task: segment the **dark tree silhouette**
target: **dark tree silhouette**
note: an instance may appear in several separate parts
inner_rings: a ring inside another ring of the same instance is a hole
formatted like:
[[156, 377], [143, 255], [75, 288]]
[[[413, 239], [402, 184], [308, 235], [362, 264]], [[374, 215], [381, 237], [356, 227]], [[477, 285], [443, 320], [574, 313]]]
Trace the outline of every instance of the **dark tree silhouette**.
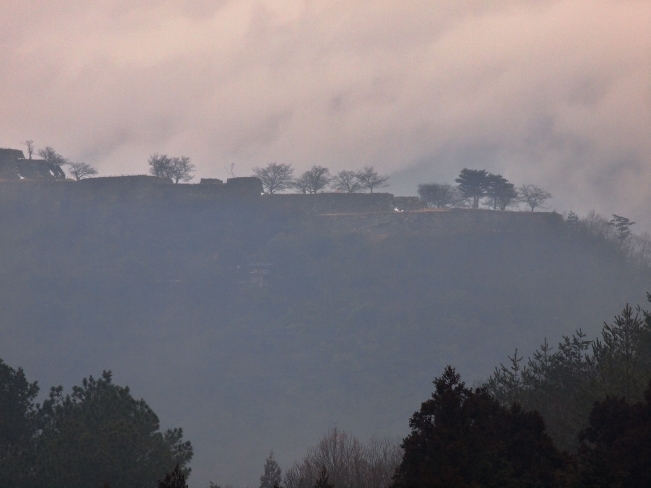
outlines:
[[544, 207], [546, 201], [552, 198], [552, 195], [548, 192], [535, 185], [529, 184], [519, 186], [518, 190], [519, 200], [524, 203], [530, 206], [532, 212], [538, 207]]
[[64, 396], [61, 387], [53, 388], [48, 398], [39, 411], [39, 422], [42, 430], [37, 439], [37, 457], [33, 471], [40, 486], [64, 486], [72, 488], [87, 486], [99, 486], [106, 481], [115, 486], [146, 487], [178, 463], [186, 475], [189, 471], [187, 467], [193, 453], [191, 443], [182, 441], [182, 429], [174, 429], [161, 432], [158, 418], [144, 400], [137, 400], [132, 397], [128, 388], [113, 385], [110, 372], [105, 371], [99, 379], [91, 377], [83, 380], [81, 386], [73, 387], [72, 393]]
[[76, 181], [90, 177], [98, 174], [98, 170], [92, 166], [83, 162], [78, 163], [68, 163], [68, 170], [70, 174], [74, 177]]
[[32, 140], [27, 140], [23, 142], [26, 145], [28, 154], [28, 159], [32, 160], [32, 156], [34, 152], [34, 141]]
[[344, 170], [339, 172], [336, 176], [332, 178], [332, 187], [336, 190], [345, 193], [354, 193], [362, 190], [362, 186], [358, 178], [356, 173], [353, 171]]
[[644, 401], [632, 405], [623, 398], [610, 396], [600, 402], [596, 402], [590, 414], [589, 427], [580, 433], [581, 444], [578, 457], [579, 475], [582, 487], [613, 487], [618, 486], [634, 488], [648, 488], [651, 484], [651, 382], [649, 382]]
[[153, 153], [148, 159], [149, 173], [153, 176], [170, 179], [177, 184], [181, 181], [188, 182], [194, 177], [195, 165], [191, 163], [190, 157], [185, 156], [177, 157], [170, 157], [164, 154]]
[[487, 194], [489, 183], [489, 174], [484, 170], [473, 170], [464, 168], [455, 180], [458, 189], [462, 196], [470, 201], [472, 208], [478, 208], [480, 200]]
[[380, 175], [372, 166], [365, 166], [362, 170], [356, 173], [356, 176], [360, 184], [362, 189], [366, 189], [373, 193], [373, 190], [377, 188], [383, 188], [389, 186], [388, 184], [389, 176], [384, 175]]
[[28, 462], [31, 440], [36, 429], [36, 417], [37, 409], [33, 403], [38, 393], [39, 389], [36, 382], [28, 383], [22, 368], [15, 369], [5, 364], [0, 358], [0, 486], [23, 486], [30, 470]]
[[58, 153], [50, 146], [46, 146], [45, 148], [39, 150], [38, 154], [41, 158], [47, 162], [55, 165], [60, 166], [67, 164], [68, 162], [67, 158], [64, 157]]
[[332, 179], [329, 172], [328, 168], [316, 165], [313, 165], [311, 169], [307, 171], [299, 178], [293, 182], [293, 186], [301, 193], [315, 194], [324, 190], [329, 184]]
[[263, 475], [260, 478], [260, 488], [272, 488], [278, 484], [279, 484], [282, 478], [282, 472], [280, 467], [276, 460], [275, 460], [273, 451], [271, 451], [268, 456], [265, 462]]
[[178, 464], [177, 464], [173, 471], [167, 473], [163, 479], [158, 481], [157, 486], [159, 488], [188, 488], [185, 475], [181, 470]]
[[525, 412], [515, 404], [509, 409], [502, 406], [483, 388], [467, 388], [453, 368], [448, 366], [441, 377], [434, 380], [435, 392], [410, 419], [411, 434], [403, 440], [404, 456], [394, 478], [394, 488], [443, 486], [458, 487], [493, 486], [533, 486], [550, 487], [555, 486], [557, 476], [566, 468], [567, 460], [556, 449], [546, 433], [543, 419], [538, 412]]
[[517, 199], [518, 195], [514, 185], [511, 183], [500, 174], [488, 174], [488, 182], [486, 190], [486, 195], [491, 201], [493, 210], [504, 210]]
[[610, 225], [614, 226], [616, 230], [618, 239], [622, 241], [626, 240], [631, 234], [630, 227], [636, 223], [625, 217], [614, 214], [613, 213], [613, 217], [610, 221]]
[[268, 165], [263, 168], [257, 167], [253, 169], [254, 174], [261, 180], [264, 189], [267, 193], [272, 194], [285, 190], [292, 187], [294, 169], [292, 168], [290, 164], [281, 164], [274, 162], [266, 164]]
[[448, 184], [441, 184], [431, 183], [429, 184], [422, 184], [418, 185], [418, 193], [422, 201], [426, 202], [429, 207], [440, 208], [447, 208], [455, 206], [460, 203], [462, 199], [457, 189]]

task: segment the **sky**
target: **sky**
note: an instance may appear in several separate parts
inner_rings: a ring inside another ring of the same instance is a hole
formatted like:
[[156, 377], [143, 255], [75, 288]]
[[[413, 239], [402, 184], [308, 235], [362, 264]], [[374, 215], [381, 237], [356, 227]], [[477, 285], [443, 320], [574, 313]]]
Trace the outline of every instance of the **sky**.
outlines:
[[102, 175], [145, 174], [151, 153], [190, 156], [197, 169], [195, 183], [202, 177], [225, 178], [232, 163], [234, 176], [250, 176], [252, 168], [272, 161], [292, 164], [299, 173], [316, 164], [329, 167], [334, 172], [370, 165], [391, 176], [391, 193], [415, 196], [418, 183], [451, 183], [463, 167], [500, 173], [516, 184], [535, 184], [553, 193], [550, 210], [624, 214], [651, 230], [651, 82], [651, 2], [618, 0], [443, 0], [286, 0], [264, 1], [242, 0], [111, 0], [54, 2], [5, 0], [0, 7], [0, 147], [21, 148], [21, 142], [32, 138], [38, 148], [48, 145], [74, 161], [94, 164]]

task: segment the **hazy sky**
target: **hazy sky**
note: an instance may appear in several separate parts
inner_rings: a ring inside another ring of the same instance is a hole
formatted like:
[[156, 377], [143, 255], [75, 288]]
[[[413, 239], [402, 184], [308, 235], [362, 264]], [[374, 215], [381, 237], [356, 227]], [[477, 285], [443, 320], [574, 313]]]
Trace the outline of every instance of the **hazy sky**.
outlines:
[[335, 170], [372, 165], [392, 175], [391, 192], [414, 195], [417, 182], [451, 182], [463, 166], [500, 172], [516, 184], [535, 183], [552, 192], [556, 209], [625, 214], [651, 229], [651, 1], [560, 0], [471, 0], [381, 0], [169, 1], [67, 0], [60, 2], [4, 0], [0, 6], [0, 146], [17, 148], [24, 139], [34, 139], [39, 148], [49, 144], [70, 159], [95, 164], [103, 175], [145, 173], [147, 156], [154, 152], [191, 156], [200, 177], [226, 177], [225, 167], [234, 162], [236, 176], [249, 175], [252, 167], [272, 161], [291, 163], [301, 171], [317, 163]]

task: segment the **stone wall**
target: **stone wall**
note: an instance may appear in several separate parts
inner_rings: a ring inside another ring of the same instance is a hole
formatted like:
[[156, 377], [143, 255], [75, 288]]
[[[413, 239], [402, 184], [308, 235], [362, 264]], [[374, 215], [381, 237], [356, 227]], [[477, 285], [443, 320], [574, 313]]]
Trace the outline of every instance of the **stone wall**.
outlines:
[[262, 195], [262, 202], [265, 208], [277, 212], [289, 214], [321, 214], [362, 213], [385, 212], [394, 210], [394, 195], [387, 193], [320, 193], [318, 194], [284, 194]]
[[59, 166], [39, 159], [24, 159], [23, 151], [14, 149], [0, 148], [0, 180], [7, 181], [46, 180], [60, 180], [65, 179], [65, 174]]

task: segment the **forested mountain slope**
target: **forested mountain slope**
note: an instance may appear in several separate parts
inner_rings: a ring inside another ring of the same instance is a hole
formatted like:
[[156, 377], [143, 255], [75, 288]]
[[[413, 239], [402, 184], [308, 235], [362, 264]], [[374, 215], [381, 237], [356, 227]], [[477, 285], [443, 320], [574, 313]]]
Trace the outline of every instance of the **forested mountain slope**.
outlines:
[[0, 191], [0, 355], [9, 365], [23, 366], [29, 379], [38, 379], [44, 392], [52, 384], [73, 385], [85, 376], [111, 368], [117, 383], [130, 386], [135, 397], [144, 397], [165, 424], [181, 426], [195, 449], [191, 486], [207, 486], [209, 478], [221, 484], [256, 484], [266, 453], [273, 448], [281, 464], [287, 465], [331, 426], [349, 429], [362, 437], [406, 434], [408, 418], [431, 389], [431, 381], [450, 363], [469, 381], [484, 380], [515, 346], [527, 355], [546, 337], [552, 342], [580, 326], [591, 337], [627, 302], [642, 303], [650, 284], [650, 272], [627, 263], [614, 243], [571, 231], [558, 214], [474, 210], [316, 214], [274, 203], [273, 197], [212, 199], [63, 191], [63, 184], [32, 191]]

